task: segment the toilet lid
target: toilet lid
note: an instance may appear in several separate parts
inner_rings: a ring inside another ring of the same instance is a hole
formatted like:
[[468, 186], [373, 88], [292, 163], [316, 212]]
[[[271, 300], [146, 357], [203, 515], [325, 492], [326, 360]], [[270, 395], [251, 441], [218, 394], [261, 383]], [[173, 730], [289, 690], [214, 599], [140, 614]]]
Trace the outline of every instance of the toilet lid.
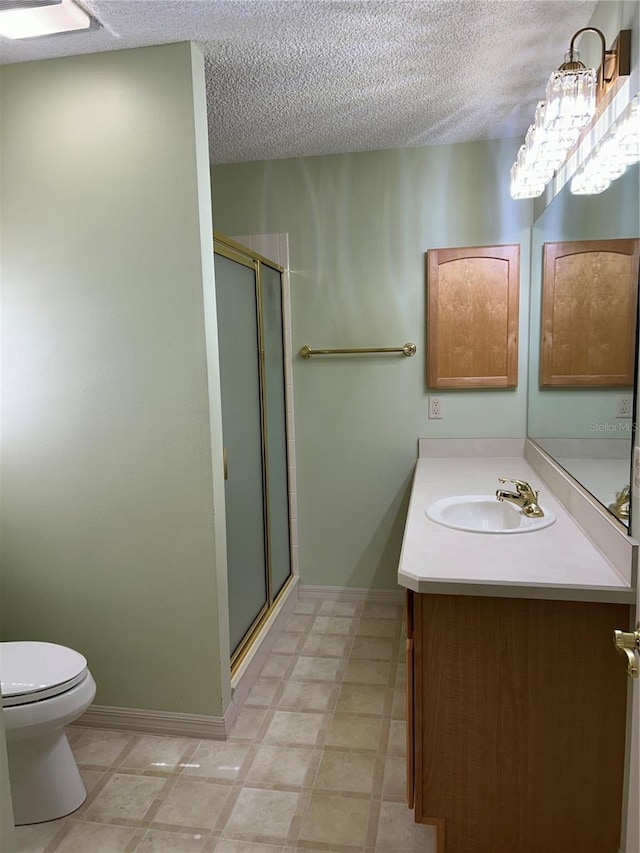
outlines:
[[0, 642], [0, 669], [2, 702], [3, 706], [26, 704], [55, 696], [67, 691], [84, 679], [87, 673], [87, 661], [82, 655], [75, 651], [60, 645], [42, 642]]

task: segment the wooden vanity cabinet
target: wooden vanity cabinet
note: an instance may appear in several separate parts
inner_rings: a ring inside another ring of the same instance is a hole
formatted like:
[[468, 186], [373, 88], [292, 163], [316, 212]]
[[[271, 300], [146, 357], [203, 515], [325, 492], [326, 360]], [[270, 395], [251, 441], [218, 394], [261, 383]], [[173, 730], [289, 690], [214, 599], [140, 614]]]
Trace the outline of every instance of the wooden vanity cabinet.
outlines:
[[438, 827], [438, 853], [619, 853], [627, 694], [626, 662], [613, 649], [613, 630], [629, 625], [629, 605], [603, 603], [407, 593], [408, 796], [415, 801], [415, 820]]

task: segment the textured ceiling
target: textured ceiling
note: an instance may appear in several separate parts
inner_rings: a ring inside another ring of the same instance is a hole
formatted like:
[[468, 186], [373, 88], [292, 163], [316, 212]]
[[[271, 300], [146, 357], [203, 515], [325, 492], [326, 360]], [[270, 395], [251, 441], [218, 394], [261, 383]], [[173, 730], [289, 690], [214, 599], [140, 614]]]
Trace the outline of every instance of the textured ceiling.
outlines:
[[18, 42], [0, 38], [0, 62], [7, 63], [189, 40], [197, 41], [205, 53], [209, 118], [211, 161], [217, 163], [418, 146], [524, 135], [549, 75], [561, 62], [573, 32], [587, 24], [596, 4], [595, 0], [341, 0], [99, 0], [85, 0], [84, 5], [103, 25], [98, 30]]

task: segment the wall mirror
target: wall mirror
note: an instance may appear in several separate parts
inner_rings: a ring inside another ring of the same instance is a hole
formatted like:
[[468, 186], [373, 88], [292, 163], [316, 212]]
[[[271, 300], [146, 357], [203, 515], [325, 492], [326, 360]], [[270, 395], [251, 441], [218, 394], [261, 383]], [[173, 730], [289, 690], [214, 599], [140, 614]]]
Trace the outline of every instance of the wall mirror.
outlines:
[[[629, 527], [629, 502], [625, 500], [630, 479], [635, 407], [634, 397], [635, 374], [612, 381], [549, 384], [542, 357], [554, 319], [553, 312], [549, 313], [549, 256], [558, 251], [554, 244], [587, 243], [586, 249], [596, 249], [589, 261], [581, 260], [577, 276], [565, 270], [555, 293], [557, 332], [562, 321], [565, 339], [571, 340], [573, 330], [576, 351], [582, 359], [601, 359], [615, 351], [622, 352], [632, 339], [635, 354], [638, 279], [636, 255], [630, 295], [628, 282], [625, 294], [612, 268], [605, 241], [636, 240], [640, 235], [640, 217], [638, 201], [639, 173], [637, 163], [600, 195], [572, 195], [568, 183], [536, 220], [532, 230], [530, 344], [528, 410], [528, 435], [625, 525]], [[611, 311], [615, 302], [621, 302], [625, 316], [617, 325], [618, 331], [612, 335]], [[544, 310], [545, 253], [547, 260], [547, 295]]]

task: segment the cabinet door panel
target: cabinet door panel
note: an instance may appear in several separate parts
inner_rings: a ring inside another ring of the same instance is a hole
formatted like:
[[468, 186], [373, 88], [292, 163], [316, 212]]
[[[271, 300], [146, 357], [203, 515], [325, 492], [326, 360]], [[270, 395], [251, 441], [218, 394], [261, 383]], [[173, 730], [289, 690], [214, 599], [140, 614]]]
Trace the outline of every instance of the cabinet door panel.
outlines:
[[405, 655], [406, 687], [406, 772], [407, 779], [406, 788], [407, 803], [409, 808], [413, 808], [415, 800], [415, 756], [414, 749], [416, 728], [414, 695], [415, 691], [414, 673], [415, 669], [414, 646], [414, 604], [415, 594], [410, 590], [406, 590], [405, 595], [406, 636]]
[[493, 388], [516, 387], [518, 367], [519, 258], [519, 245], [445, 249], [432, 249], [427, 252], [428, 300], [427, 327], [428, 357], [428, 388]]
[[579, 387], [632, 387], [634, 380], [638, 277], [640, 240], [610, 240], [549, 243], [544, 244], [540, 377], [540, 387], [574, 386]]
[[413, 808], [415, 793], [414, 789], [415, 767], [414, 748], [415, 728], [413, 694], [414, 696], [413, 664], [413, 639], [407, 639], [405, 659], [406, 663], [406, 740], [407, 762], [407, 803], [409, 808]]
[[616, 624], [628, 624], [629, 610], [626, 605], [438, 595], [416, 595], [415, 652], [416, 682], [416, 718], [422, 722], [416, 733], [416, 817], [426, 823], [445, 822], [447, 853], [618, 853], [620, 836], [627, 682], [611, 640]]

